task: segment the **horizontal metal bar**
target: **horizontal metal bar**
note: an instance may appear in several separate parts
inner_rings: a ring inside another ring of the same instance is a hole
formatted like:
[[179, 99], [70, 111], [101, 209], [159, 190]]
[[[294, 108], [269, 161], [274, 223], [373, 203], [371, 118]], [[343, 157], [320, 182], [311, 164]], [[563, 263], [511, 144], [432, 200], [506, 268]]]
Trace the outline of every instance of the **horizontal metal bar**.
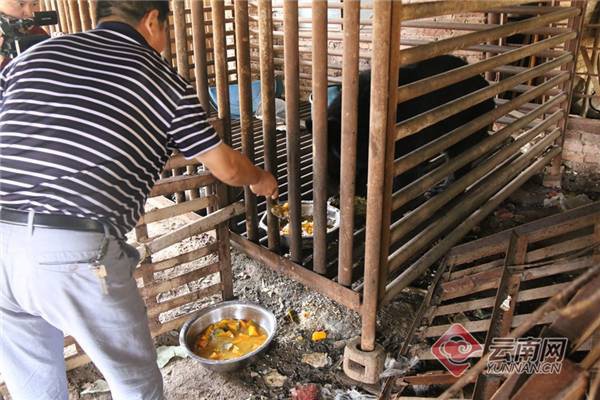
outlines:
[[473, 92], [466, 96], [462, 97], [440, 106], [402, 122], [396, 126], [396, 140], [409, 136], [418, 132], [423, 129], [471, 107], [499, 93], [509, 90], [514, 86], [527, 80], [532, 79], [543, 73], [570, 62], [573, 58], [572, 54], [566, 54], [556, 59], [539, 65], [524, 72], [510, 77], [497, 83]]

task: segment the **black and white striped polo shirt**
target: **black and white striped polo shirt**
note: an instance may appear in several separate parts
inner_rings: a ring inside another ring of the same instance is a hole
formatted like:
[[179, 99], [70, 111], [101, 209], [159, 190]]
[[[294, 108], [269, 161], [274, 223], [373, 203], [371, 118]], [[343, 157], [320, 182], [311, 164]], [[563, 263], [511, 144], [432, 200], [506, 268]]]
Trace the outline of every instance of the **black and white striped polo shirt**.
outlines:
[[64, 214], [106, 221], [112, 224], [123, 234], [133, 228], [140, 216], [148, 194], [173, 150], [177, 149], [188, 159], [217, 146], [221, 141], [208, 122], [192, 86], [178, 75], [146, 42], [136, 30], [124, 23], [110, 22], [100, 24], [96, 30], [47, 40], [21, 55], [3, 70], [0, 79], [0, 206], [11, 209]]

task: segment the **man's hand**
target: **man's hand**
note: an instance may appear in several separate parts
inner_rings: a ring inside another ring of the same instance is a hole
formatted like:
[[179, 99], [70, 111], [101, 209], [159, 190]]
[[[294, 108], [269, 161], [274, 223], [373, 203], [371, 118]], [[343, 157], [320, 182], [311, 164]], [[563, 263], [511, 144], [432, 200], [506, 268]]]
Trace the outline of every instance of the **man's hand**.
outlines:
[[278, 196], [278, 185], [276, 180], [273, 175], [261, 169], [261, 173], [259, 182], [253, 185], [249, 185], [252, 192], [260, 196], [270, 197], [275, 200]]

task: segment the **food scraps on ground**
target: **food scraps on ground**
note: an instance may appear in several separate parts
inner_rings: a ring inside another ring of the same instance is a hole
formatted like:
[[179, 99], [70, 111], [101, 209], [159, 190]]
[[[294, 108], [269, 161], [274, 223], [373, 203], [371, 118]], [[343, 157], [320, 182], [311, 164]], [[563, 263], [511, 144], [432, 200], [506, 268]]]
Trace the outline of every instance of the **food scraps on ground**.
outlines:
[[195, 353], [202, 357], [213, 360], [227, 360], [241, 357], [255, 350], [263, 344], [267, 338], [267, 332], [255, 322], [250, 320], [224, 319], [208, 326], [197, 338]]
[[324, 340], [327, 338], [327, 332], [323, 331], [316, 331], [312, 333], [312, 337], [311, 338], [313, 342], [316, 342]]

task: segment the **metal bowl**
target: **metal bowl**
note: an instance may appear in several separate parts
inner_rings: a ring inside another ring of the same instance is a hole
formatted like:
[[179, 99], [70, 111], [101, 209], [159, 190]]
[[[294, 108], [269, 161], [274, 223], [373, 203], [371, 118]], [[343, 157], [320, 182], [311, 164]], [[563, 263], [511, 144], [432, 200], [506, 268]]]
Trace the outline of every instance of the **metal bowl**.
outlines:
[[[277, 322], [273, 313], [265, 308], [257, 304], [241, 301], [226, 301], [205, 308], [199, 311], [190, 318], [183, 326], [180, 332], [180, 345], [184, 347], [190, 357], [197, 361], [205, 368], [218, 372], [225, 372], [235, 370], [241, 368], [249, 363], [268, 347], [274, 337], [277, 326]], [[209, 325], [224, 319], [234, 319], [253, 320], [267, 332], [267, 338], [265, 342], [255, 350], [239, 358], [224, 360], [212, 360], [201, 357], [194, 352], [195, 344], [197, 338]]]
[[[328, 239], [333, 239], [339, 229], [341, 217], [339, 209], [327, 203], [327, 216], [328, 224], [332, 226], [327, 228], [327, 235]], [[303, 200], [301, 203], [301, 216], [313, 216], [313, 201], [309, 200]], [[308, 235], [302, 232], [302, 248], [312, 248], [313, 244], [313, 235]], [[259, 222], [259, 228], [265, 231], [268, 231], [267, 222], [267, 213], [265, 212]], [[282, 245], [289, 248], [289, 244], [288, 235], [280, 233]]]

